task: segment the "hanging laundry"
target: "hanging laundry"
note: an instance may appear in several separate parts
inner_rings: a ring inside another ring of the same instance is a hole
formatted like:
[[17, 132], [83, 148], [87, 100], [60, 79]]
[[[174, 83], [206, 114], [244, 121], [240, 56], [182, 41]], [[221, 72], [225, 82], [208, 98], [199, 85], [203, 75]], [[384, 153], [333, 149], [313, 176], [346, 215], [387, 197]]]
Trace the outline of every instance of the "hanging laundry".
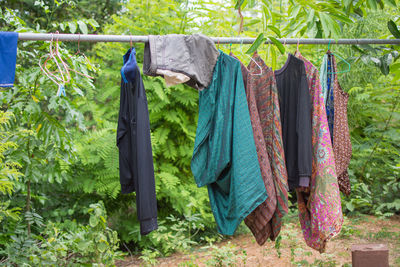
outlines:
[[[263, 202], [245, 218], [245, 223], [249, 228], [255, 237], [259, 245], [261, 245], [271, 236], [272, 232], [270, 221], [276, 209], [277, 199], [276, 201], [275, 185], [273, 180], [272, 173], [262, 127], [254, 91], [255, 91], [253, 87], [260, 83], [265, 76], [254, 75], [240, 62], [243, 77], [247, 101], [256, 149], [262, 177], [268, 198]], [[231, 53], [230, 55], [236, 59], [238, 59]]]
[[326, 112], [328, 123], [331, 140], [332, 144], [333, 142], [333, 137], [334, 115], [334, 78], [333, 74], [331, 58], [329, 54], [327, 59], [327, 63], [326, 82], [325, 86], [326, 92], [326, 96], [325, 102]]
[[159, 36], [149, 35], [149, 41], [145, 44], [143, 70], [144, 74], [152, 76], [160, 76], [163, 70], [168, 70], [177, 73], [183, 74], [190, 78], [186, 84], [198, 90], [202, 90], [210, 85], [213, 75], [213, 70], [218, 58], [218, 52], [213, 41], [207, 36], [200, 34], [187, 35], [169, 34], [170, 35]]
[[335, 168], [335, 160], [329, 133], [323, 96], [317, 68], [309, 61], [302, 56], [300, 52], [296, 52], [296, 56], [304, 62], [310, 92], [312, 107], [312, 126], [313, 130], [312, 135], [312, 173], [310, 183], [309, 192], [303, 192], [296, 189], [300, 222], [305, 240], [308, 246], [321, 252], [325, 251], [325, 247], [328, 240], [339, 233], [342, 227], [343, 219], [340, 196]]
[[156, 73], [162, 75], [164, 75], [163, 76], [168, 87], [179, 84], [184, 83], [190, 80], [191, 79], [187, 76], [181, 73], [175, 72], [169, 70], [165, 70], [157, 69]]
[[290, 53], [284, 66], [279, 70], [275, 70], [275, 75], [279, 96], [280, 111], [282, 128], [283, 144], [285, 152], [286, 165], [288, 174], [288, 179], [289, 189], [292, 190], [298, 187], [308, 187], [310, 178], [312, 171], [312, 152], [311, 137], [312, 133], [311, 122], [311, 107], [310, 98], [305, 69], [303, 61], [299, 60]]
[[248, 86], [253, 91], [256, 101], [256, 106], [260, 118], [261, 126], [272, 173], [273, 185], [275, 189], [276, 207], [271, 219], [268, 223], [257, 221], [258, 228], [252, 230], [259, 245], [263, 245], [268, 238], [275, 240], [280, 232], [282, 224], [282, 217], [288, 213], [288, 178], [285, 163], [280, 116], [278, 93], [274, 74], [273, 70], [266, 65], [256, 51], [249, 64], [248, 69], [250, 73], [261, 73], [261, 75], [248, 75]]
[[320, 77], [319, 77], [322, 88], [323, 101], [324, 105], [326, 105], [327, 93], [328, 92], [327, 85], [328, 64], [328, 54], [325, 54], [322, 60], [322, 61], [320, 69]]
[[[335, 157], [336, 169], [340, 191], [346, 195], [350, 195], [351, 191], [351, 187], [349, 178], [348, 169], [352, 153], [352, 148], [347, 117], [347, 108], [348, 100], [349, 96], [347, 92], [343, 91], [340, 85], [338, 80], [338, 76], [334, 74], [333, 84], [334, 102], [334, 114], [333, 137], [333, 148]], [[332, 64], [332, 71], [337, 74], [337, 70], [336, 59], [332, 53], [330, 56]]]
[[215, 66], [211, 84], [206, 89], [199, 92], [199, 115], [193, 155], [191, 163], [191, 168], [196, 182], [199, 187], [207, 185], [212, 210], [220, 233], [229, 235], [233, 234], [242, 220], [246, 217], [268, 197], [261, 175], [256, 149], [240, 66], [238, 61], [220, 51], [219, 57]]
[[258, 80], [256, 76], [250, 76], [250, 83], [254, 83], [253, 88], [257, 102], [257, 106], [261, 121], [261, 124], [266, 145], [274, 181], [277, 200], [277, 207], [270, 223], [272, 232], [270, 236], [270, 240], [275, 240], [280, 232], [282, 221], [282, 217], [288, 213], [288, 177], [286, 167], [283, 143], [282, 138], [282, 132], [280, 116], [279, 98], [273, 69], [269, 68], [257, 53], [254, 53], [253, 60], [249, 64], [249, 71], [252, 73], [258, 73], [259, 65], [262, 70], [262, 74]]
[[15, 78], [16, 62], [17, 51], [18, 33], [14, 32], [0, 32], [0, 87], [12, 87], [14, 83]]
[[146, 94], [140, 72], [136, 62], [136, 51], [132, 47], [123, 57], [123, 61], [124, 65], [121, 69], [121, 77], [120, 108], [119, 113], [117, 135], [117, 145], [119, 149], [119, 164], [121, 191], [124, 194], [136, 192], [137, 217], [140, 223], [140, 234], [145, 235], [158, 228], [157, 219], [157, 206], [155, 188], [153, 160], [150, 135], [150, 128], [149, 117]]

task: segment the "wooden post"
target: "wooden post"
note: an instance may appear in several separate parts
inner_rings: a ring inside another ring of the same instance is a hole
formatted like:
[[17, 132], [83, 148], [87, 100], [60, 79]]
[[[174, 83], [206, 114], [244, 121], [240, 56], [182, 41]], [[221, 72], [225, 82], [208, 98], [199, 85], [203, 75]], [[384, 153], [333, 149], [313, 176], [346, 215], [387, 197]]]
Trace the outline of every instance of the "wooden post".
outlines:
[[352, 267], [389, 267], [389, 259], [388, 261], [389, 252], [387, 246], [384, 244], [358, 244], [352, 246]]

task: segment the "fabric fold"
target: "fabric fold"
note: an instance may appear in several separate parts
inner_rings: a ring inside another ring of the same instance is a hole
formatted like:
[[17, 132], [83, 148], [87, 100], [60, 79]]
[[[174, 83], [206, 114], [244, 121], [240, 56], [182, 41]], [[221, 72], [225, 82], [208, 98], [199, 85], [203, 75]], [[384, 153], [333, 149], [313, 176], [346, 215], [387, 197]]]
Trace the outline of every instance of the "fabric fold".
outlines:
[[18, 33], [14, 32], [0, 32], [0, 87], [11, 87], [14, 85], [16, 65], [17, 48], [18, 38]]
[[140, 72], [135, 59], [136, 52], [133, 47], [123, 56], [124, 64], [121, 70], [120, 108], [119, 113], [117, 133], [117, 144], [119, 151], [119, 166], [121, 189], [121, 193], [125, 194], [133, 192], [136, 192], [136, 204], [137, 216], [140, 223], [140, 234], [145, 235], [158, 228], [157, 219], [157, 207], [154, 172], [152, 149], [151, 144], [149, 115], [146, 94]]
[[[351, 187], [348, 172], [348, 167], [351, 159], [352, 153], [352, 147], [350, 137], [347, 114], [347, 108], [348, 100], [349, 96], [347, 92], [343, 91], [339, 83], [337, 75], [335, 74], [333, 80], [334, 107], [335, 113], [334, 112], [333, 139], [333, 147], [335, 158], [336, 168], [336, 172], [338, 176], [338, 182], [340, 191], [346, 195], [350, 195], [351, 191]], [[337, 65], [336, 60], [333, 54], [330, 55], [333, 72], [337, 73]]]
[[[245, 223], [251, 231], [259, 245], [264, 244], [267, 239], [271, 236], [271, 223], [270, 221], [275, 212], [277, 202], [275, 190], [275, 186], [272, 175], [271, 167], [268, 154], [258, 109], [254, 89], [258, 85], [264, 86], [262, 82], [268, 74], [268, 72], [264, 72], [261, 76], [252, 74], [253, 68], [249, 64], [250, 72], [241, 62], [241, 67], [244, 83], [248, 107], [253, 131], [253, 135], [256, 147], [259, 165], [260, 165], [261, 174], [268, 197], [263, 203], [262, 203], [245, 218]], [[236, 59], [237, 59], [233, 54], [229, 54]]]
[[[261, 126], [270, 164], [275, 189], [276, 207], [272, 217], [268, 224], [259, 224], [262, 228], [258, 227], [255, 235], [257, 242], [261, 245], [265, 243], [268, 239], [275, 240], [280, 232], [282, 224], [282, 219], [288, 212], [288, 176], [286, 167], [282, 136], [279, 101], [274, 71], [266, 65], [256, 51], [252, 59], [249, 64], [248, 69], [251, 75], [248, 76], [248, 83], [254, 94], [256, 101], [256, 105], [260, 119]], [[261, 67], [261, 75], [255, 75], [260, 73]]]
[[279, 95], [279, 103], [281, 116], [282, 132], [282, 137], [285, 154], [289, 188], [291, 191], [300, 186], [300, 177], [302, 184], [308, 185], [312, 171], [312, 151], [311, 136], [312, 132], [311, 121], [311, 106], [309, 92], [305, 70], [304, 63], [290, 53], [284, 66], [280, 69], [275, 71], [275, 77]]
[[304, 62], [308, 81], [312, 106], [312, 173], [310, 183], [309, 192], [303, 192], [298, 189], [296, 190], [300, 222], [304, 238], [308, 246], [320, 252], [324, 251], [328, 240], [340, 233], [343, 222], [343, 218], [341, 206], [341, 200], [337, 181], [337, 177], [335, 167], [335, 158], [333, 152], [326, 114], [323, 94], [319, 78], [319, 72], [315, 66], [298, 52], [296, 52], [296, 56]]
[[[213, 41], [207, 36], [200, 34], [187, 35], [177, 34], [170, 34], [161, 36], [149, 35], [149, 41], [145, 44], [143, 68], [143, 73], [152, 76], [161, 76], [165, 75], [164, 70], [172, 71], [168, 75], [169, 82], [175, 83], [178, 78], [181, 82], [188, 77], [190, 79], [184, 83], [198, 90], [202, 90], [210, 85], [213, 75], [213, 70], [217, 61], [218, 56], [218, 52]], [[184, 75], [178, 77], [175, 73], [180, 73]]]
[[199, 115], [191, 167], [197, 186], [207, 185], [212, 210], [220, 233], [232, 236], [243, 219], [268, 198], [262, 178], [256, 150], [242, 76], [239, 62], [221, 51], [215, 66], [211, 84], [206, 89], [199, 92]]

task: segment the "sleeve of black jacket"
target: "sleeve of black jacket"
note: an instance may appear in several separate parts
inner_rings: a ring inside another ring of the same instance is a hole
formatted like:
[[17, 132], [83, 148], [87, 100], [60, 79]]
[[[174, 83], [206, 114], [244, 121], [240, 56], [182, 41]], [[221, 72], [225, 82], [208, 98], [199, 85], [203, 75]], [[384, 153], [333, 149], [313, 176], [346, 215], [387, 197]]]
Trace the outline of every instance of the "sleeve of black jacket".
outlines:
[[146, 95], [139, 69], [137, 67], [136, 79], [132, 82], [125, 83], [122, 79], [121, 83], [120, 106], [117, 134], [117, 145], [119, 149], [119, 160], [120, 174], [121, 192], [124, 194], [136, 192], [137, 215], [140, 222], [140, 231], [143, 236], [158, 228], [157, 219], [157, 206], [155, 190], [155, 185], [153, 161], [150, 134], [150, 128], [148, 108]]
[[311, 113], [311, 102], [307, 78], [304, 65], [302, 65], [301, 76], [300, 90], [298, 95], [297, 118], [297, 123], [298, 151], [298, 160], [299, 182], [299, 186], [308, 187], [310, 179], [312, 172], [312, 136]]

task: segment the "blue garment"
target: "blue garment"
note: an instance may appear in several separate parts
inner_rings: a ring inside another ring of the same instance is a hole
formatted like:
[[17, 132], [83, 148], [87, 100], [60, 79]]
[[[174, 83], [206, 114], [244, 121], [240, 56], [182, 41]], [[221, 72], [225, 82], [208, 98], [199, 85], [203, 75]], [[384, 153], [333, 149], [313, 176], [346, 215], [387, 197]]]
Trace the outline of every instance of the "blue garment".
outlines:
[[325, 105], [326, 105], [327, 93], [327, 68], [328, 54], [325, 54], [323, 58], [320, 70], [320, 82], [322, 89], [323, 100]]
[[326, 86], [327, 90], [326, 103], [326, 110], [329, 129], [330, 132], [331, 142], [333, 142], [333, 136], [334, 116], [334, 90], [333, 86], [334, 78], [334, 71], [332, 67], [332, 62], [331, 57], [329, 54], [327, 63]]
[[261, 174], [248, 107], [240, 64], [237, 60], [220, 51], [214, 70], [211, 84], [199, 93], [199, 115], [193, 155], [191, 163], [191, 168], [196, 182], [199, 187], [207, 185], [212, 210], [220, 233], [232, 236], [239, 224], [257, 207], [266, 200], [267, 194]]
[[130, 82], [122, 81], [124, 76], [122, 76], [120, 96], [120, 106], [117, 133], [117, 144], [119, 151], [119, 169], [120, 175], [121, 193], [125, 194], [133, 192], [136, 192], [136, 206], [137, 216], [140, 223], [140, 234], [145, 235], [158, 228], [157, 217], [157, 205], [155, 187], [154, 169], [151, 142], [149, 115], [146, 94], [139, 68], [135, 63], [135, 50], [130, 48], [124, 57], [124, 66], [121, 72]]
[[18, 33], [14, 32], [0, 32], [0, 87], [12, 87], [14, 83], [15, 75], [16, 63], [17, 47], [18, 37]]
[[124, 65], [121, 69], [121, 74], [122, 78], [125, 83], [132, 82], [135, 80], [136, 75], [137, 71], [136, 52], [135, 48], [131, 47], [123, 57], [123, 61]]

